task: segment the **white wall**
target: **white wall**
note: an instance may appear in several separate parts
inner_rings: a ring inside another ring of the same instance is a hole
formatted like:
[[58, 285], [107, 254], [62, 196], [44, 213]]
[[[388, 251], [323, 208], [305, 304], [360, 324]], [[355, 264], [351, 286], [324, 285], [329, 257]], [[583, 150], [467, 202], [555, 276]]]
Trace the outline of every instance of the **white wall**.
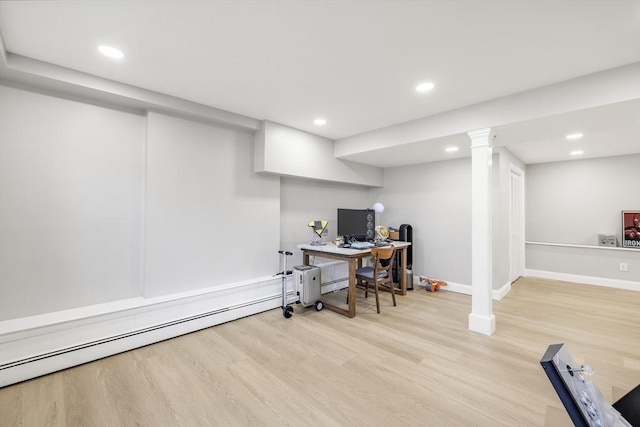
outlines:
[[[611, 157], [529, 165], [527, 169], [526, 194], [526, 266], [529, 274], [566, 280], [640, 290], [640, 250], [635, 249], [598, 247], [597, 234], [615, 234], [620, 244], [622, 233], [621, 210], [640, 210], [640, 155]], [[627, 271], [620, 271], [620, 263], [627, 263]]]
[[152, 113], [145, 117], [18, 89], [0, 86], [0, 303], [0, 320], [16, 319], [141, 297], [167, 296], [270, 276], [277, 265], [280, 216], [280, 177], [253, 172], [253, 134]]
[[528, 177], [526, 187], [526, 239], [530, 241], [593, 245], [598, 245], [597, 234], [615, 234], [621, 243], [621, 210], [640, 210], [640, 155], [630, 155], [604, 158], [589, 159], [529, 165], [527, 169]]
[[384, 188], [371, 190], [371, 200], [383, 203], [386, 209], [380, 216], [380, 223], [386, 226], [398, 227], [402, 224], [410, 224], [413, 228], [413, 275], [425, 275], [447, 281], [467, 285], [471, 285], [471, 217], [471, 160], [462, 159], [385, 169]]
[[[389, 226], [412, 224], [414, 233], [413, 272], [468, 286], [471, 282], [470, 220], [471, 206], [471, 161], [464, 159], [385, 169], [383, 189], [331, 182], [331, 168], [315, 181], [256, 173], [252, 153], [254, 138], [249, 132], [151, 113], [146, 117], [17, 89], [0, 86], [0, 339], [2, 363], [86, 343], [193, 316], [199, 320], [171, 331], [172, 326], [136, 342], [105, 348], [87, 345], [87, 354], [70, 361], [52, 362], [52, 358], [42, 359], [42, 368], [34, 370], [27, 364], [17, 364], [16, 381], [204, 327], [279, 306], [279, 284], [272, 276], [279, 268], [278, 248], [294, 251], [291, 266], [302, 262], [296, 245], [312, 239], [307, 223], [318, 218], [330, 220], [328, 240], [335, 238], [337, 208], [366, 208], [379, 201], [386, 206], [379, 223]], [[527, 239], [544, 240], [561, 234], [563, 241], [619, 230], [619, 211], [639, 208], [639, 156], [529, 166], [527, 182]], [[530, 265], [541, 270], [550, 269], [548, 251], [535, 251]], [[640, 269], [640, 251], [621, 250], [629, 259], [630, 276]], [[500, 156], [495, 192], [501, 205], [504, 158]], [[580, 257], [573, 252], [563, 265], [580, 270]], [[504, 254], [503, 228], [498, 227], [496, 255]], [[587, 212], [587, 219], [566, 214], [573, 209]], [[289, 153], [281, 151], [281, 163], [294, 163]], [[493, 288], [502, 286], [500, 269]], [[198, 317], [211, 309], [217, 313]], [[606, 266], [619, 262], [615, 256]], [[61, 350], [57, 360], [68, 356]]]
[[0, 367], [0, 387], [248, 315], [281, 306], [280, 282], [271, 275], [277, 267], [280, 230], [280, 177], [253, 172], [253, 133], [151, 113], [146, 117], [0, 85]]
[[140, 293], [140, 282], [144, 141], [144, 117], [11, 88], [0, 86], [0, 320], [26, 316], [132, 297]]
[[382, 186], [383, 168], [337, 159], [334, 155], [334, 144], [332, 140], [269, 121], [263, 121], [262, 129], [256, 133], [255, 142], [255, 171], [260, 172], [267, 172], [282, 175], [344, 183], [371, 186]]
[[511, 164], [526, 173], [526, 167], [523, 163], [504, 147], [495, 149], [493, 169], [494, 188], [493, 195], [493, 243], [493, 288], [496, 289], [509, 283], [514, 279], [509, 277], [510, 271], [510, 205], [510, 178]]
[[[602, 248], [594, 246], [579, 246], [527, 243], [526, 248], [527, 275], [532, 276], [612, 287], [640, 291], [640, 250], [634, 249], [612, 248]], [[625, 263], [627, 267], [626, 271], [621, 271], [619, 267], [620, 263]]]
[[280, 239], [281, 249], [293, 252], [289, 265], [297, 265], [302, 263], [302, 257], [300, 252], [297, 248], [298, 244], [311, 242], [313, 236], [311, 229], [306, 225], [313, 220], [328, 220], [328, 235], [323, 237], [323, 241], [328, 242], [336, 238], [338, 208], [362, 209], [370, 208], [372, 204], [369, 197], [369, 191], [367, 187], [353, 185], [282, 177], [281, 182], [281, 200], [280, 204], [281, 216], [281, 230]]
[[279, 177], [253, 173], [253, 133], [224, 129], [158, 114], [150, 113], [147, 122], [147, 173], [146, 190], [144, 296], [148, 297], [202, 288], [271, 274], [277, 260], [280, 206]]

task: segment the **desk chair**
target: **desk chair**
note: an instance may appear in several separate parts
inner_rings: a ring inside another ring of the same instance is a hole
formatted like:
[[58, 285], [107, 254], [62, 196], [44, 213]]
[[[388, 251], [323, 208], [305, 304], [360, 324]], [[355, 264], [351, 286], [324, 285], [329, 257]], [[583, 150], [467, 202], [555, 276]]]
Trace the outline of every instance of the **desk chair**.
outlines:
[[373, 258], [373, 266], [357, 268], [356, 273], [357, 286], [365, 289], [365, 297], [368, 297], [369, 284], [373, 285], [376, 301], [377, 313], [380, 313], [379, 294], [378, 290], [380, 286], [392, 293], [393, 306], [396, 306], [395, 289], [391, 270], [395, 253], [395, 248], [391, 247], [375, 247], [370, 251]]

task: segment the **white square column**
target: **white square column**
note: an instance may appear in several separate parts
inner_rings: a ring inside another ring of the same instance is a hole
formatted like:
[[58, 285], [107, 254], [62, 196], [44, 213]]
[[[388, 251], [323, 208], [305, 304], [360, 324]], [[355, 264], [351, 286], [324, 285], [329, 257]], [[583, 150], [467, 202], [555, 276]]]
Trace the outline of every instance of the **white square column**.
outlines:
[[492, 183], [491, 177], [492, 161], [491, 128], [468, 132], [471, 142], [472, 164], [472, 219], [471, 223], [472, 255], [472, 311], [469, 316], [469, 330], [491, 336], [495, 331], [495, 317], [492, 312], [492, 205], [491, 201]]

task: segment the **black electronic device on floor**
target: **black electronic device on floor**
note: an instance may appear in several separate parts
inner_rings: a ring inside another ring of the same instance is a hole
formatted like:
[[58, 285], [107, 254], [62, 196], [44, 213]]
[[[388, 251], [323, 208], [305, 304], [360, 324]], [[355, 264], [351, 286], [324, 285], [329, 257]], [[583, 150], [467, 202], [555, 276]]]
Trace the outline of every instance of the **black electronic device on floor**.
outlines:
[[592, 372], [590, 367], [577, 365], [564, 344], [553, 344], [548, 347], [540, 362], [551, 383], [575, 426], [580, 427], [629, 427], [640, 426], [640, 386], [636, 387], [622, 398], [612, 405], [606, 401], [594, 383], [588, 379]]

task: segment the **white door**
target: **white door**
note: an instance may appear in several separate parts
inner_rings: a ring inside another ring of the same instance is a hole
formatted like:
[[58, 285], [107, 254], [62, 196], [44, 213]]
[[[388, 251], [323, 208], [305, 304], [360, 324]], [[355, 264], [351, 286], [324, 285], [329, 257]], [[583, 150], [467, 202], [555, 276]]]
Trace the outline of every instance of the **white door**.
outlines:
[[512, 283], [524, 274], [525, 259], [524, 220], [524, 172], [515, 166], [510, 164], [509, 192], [510, 226], [509, 232], [510, 238], [509, 248], [510, 258], [510, 264], [509, 279]]

